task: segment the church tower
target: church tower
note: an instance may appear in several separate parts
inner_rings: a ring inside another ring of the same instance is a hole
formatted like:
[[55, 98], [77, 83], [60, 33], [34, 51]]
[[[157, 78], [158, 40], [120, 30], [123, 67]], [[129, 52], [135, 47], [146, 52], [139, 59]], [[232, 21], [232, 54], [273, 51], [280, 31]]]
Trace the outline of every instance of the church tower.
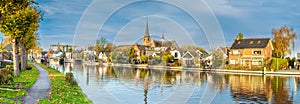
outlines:
[[162, 46], [164, 46], [165, 39], [164, 36], [164, 32], [162, 35], [161, 43], [162, 41]]
[[142, 41], [142, 44], [146, 46], [150, 46], [151, 44], [151, 38], [149, 34], [148, 23], [148, 19], [147, 17], [146, 23], [146, 27], [144, 37]]

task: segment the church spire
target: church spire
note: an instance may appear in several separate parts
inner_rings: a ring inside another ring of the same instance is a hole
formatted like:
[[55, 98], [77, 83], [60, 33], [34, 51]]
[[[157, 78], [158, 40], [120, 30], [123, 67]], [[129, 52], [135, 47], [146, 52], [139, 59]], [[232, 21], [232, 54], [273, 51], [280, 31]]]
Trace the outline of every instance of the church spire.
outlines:
[[149, 35], [148, 22], [148, 16], [146, 22], [145, 37], [151, 37]]

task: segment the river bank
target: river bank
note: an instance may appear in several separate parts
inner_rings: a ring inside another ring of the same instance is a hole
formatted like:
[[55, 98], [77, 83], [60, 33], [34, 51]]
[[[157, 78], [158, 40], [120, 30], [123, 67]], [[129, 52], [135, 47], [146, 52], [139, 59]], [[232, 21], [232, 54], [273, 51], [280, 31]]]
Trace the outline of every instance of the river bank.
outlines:
[[202, 71], [218, 73], [231, 73], [250, 74], [256, 74], [273, 75], [300, 75], [300, 71], [298, 70], [288, 70], [270, 71], [255, 71], [241, 70], [237, 70], [219, 69], [207, 69], [197, 68], [179, 67], [174, 67], [166, 66], [156, 65], [138, 64], [118, 64], [114, 63], [110, 64], [101, 64], [93, 63], [90, 65], [102, 65], [107, 66], [124, 67], [140, 68], [155, 69], [173, 70], [181, 70], [198, 71]]

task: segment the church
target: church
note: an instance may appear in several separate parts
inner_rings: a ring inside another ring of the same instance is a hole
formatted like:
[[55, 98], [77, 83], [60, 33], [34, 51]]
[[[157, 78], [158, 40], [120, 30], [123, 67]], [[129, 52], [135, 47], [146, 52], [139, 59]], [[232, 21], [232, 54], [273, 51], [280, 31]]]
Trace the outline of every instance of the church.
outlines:
[[149, 33], [148, 19], [147, 17], [146, 24], [145, 33], [143, 38], [142, 39], [142, 45], [135, 44], [133, 48], [134, 48], [137, 53], [136, 53], [138, 57], [142, 56], [143, 55], [150, 56], [150, 55], [154, 56], [158, 55], [161, 56], [164, 52], [168, 52], [172, 50], [178, 49], [179, 47], [175, 40], [170, 41], [166, 40], [163, 34], [162, 33], [161, 40], [156, 40], [152, 38], [151, 37]]

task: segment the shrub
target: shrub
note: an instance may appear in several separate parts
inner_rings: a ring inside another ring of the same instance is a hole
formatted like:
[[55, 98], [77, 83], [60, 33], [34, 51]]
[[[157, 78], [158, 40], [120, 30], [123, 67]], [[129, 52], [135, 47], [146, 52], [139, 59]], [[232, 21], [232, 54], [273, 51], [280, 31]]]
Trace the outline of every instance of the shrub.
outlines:
[[12, 84], [13, 82], [13, 68], [9, 65], [7, 65], [6, 68], [0, 69], [0, 85]]
[[70, 84], [74, 86], [75, 85], [77, 85], [76, 81], [74, 79], [73, 73], [69, 72], [67, 74], [66, 72], [65, 79], [66, 81], [70, 83]]
[[275, 72], [277, 69], [277, 65], [279, 70], [282, 69], [289, 67], [288, 66], [288, 60], [287, 59], [277, 58], [273, 58], [271, 64], [271, 69], [274, 69]]

